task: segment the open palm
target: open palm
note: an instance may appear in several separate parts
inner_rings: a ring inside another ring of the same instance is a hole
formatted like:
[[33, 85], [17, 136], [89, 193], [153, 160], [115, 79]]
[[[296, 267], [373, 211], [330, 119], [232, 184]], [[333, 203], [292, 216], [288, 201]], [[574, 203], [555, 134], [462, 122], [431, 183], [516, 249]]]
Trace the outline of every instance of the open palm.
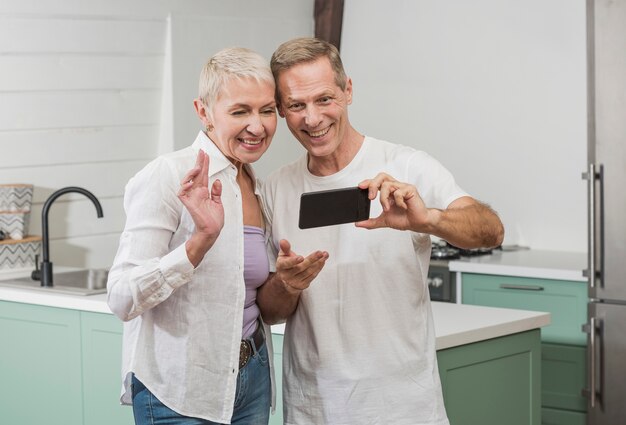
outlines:
[[196, 228], [196, 232], [211, 239], [215, 239], [219, 235], [224, 224], [224, 210], [221, 200], [222, 186], [220, 181], [216, 179], [209, 192], [208, 183], [209, 156], [203, 151], [199, 150], [195, 167], [188, 172], [181, 183], [181, 187], [178, 196], [190, 214], [194, 222]]

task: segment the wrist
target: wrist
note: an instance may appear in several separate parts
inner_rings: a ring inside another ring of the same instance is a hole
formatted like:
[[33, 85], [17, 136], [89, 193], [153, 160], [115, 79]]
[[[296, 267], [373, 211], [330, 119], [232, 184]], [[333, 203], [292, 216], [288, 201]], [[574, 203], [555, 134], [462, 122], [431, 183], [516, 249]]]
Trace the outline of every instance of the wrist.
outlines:
[[437, 230], [440, 224], [443, 217], [443, 211], [439, 209], [433, 208], [429, 208], [427, 211], [426, 221], [425, 225], [421, 228], [425, 230], [425, 233], [432, 234], [438, 234]]
[[186, 241], [185, 246], [188, 258], [191, 263], [196, 268], [202, 260], [204, 256], [214, 244], [217, 237], [208, 237], [205, 235], [195, 233]]

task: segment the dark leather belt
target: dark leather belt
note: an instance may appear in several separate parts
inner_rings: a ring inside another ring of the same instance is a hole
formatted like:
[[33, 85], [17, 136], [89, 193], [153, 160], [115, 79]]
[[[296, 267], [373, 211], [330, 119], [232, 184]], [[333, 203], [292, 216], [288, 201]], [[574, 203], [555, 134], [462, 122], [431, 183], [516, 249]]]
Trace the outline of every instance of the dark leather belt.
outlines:
[[253, 349], [251, 343], [252, 340], [257, 350], [260, 348], [263, 343], [265, 338], [262, 324], [258, 321], [257, 327], [253, 335], [246, 339], [241, 341], [240, 350], [239, 365], [239, 369], [241, 369], [247, 364], [253, 353]]

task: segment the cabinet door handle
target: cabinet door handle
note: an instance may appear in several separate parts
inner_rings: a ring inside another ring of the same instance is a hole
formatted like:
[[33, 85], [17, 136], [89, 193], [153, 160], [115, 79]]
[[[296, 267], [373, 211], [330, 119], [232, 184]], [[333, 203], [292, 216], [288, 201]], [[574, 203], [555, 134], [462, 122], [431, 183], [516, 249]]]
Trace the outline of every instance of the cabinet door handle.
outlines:
[[506, 284], [500, 284], [500, 288], [503, 289], [523, 290], [534, 291], [540, 291], [544, 290], [544, 287], [537, 285], [526, 285]]

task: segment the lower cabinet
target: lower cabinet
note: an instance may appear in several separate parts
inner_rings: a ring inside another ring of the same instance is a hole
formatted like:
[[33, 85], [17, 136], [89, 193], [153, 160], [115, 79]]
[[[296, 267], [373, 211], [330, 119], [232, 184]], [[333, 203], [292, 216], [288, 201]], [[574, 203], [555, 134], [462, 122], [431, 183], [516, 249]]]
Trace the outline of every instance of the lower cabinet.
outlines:
[[115, 316], [81, 311], [0, 301], [0, 405], [0, 422], [13, 425], [31, 425], [35, 424], [60, 425], [133, 424], [132, 409], [119, 403], [121, 388], [121, 368], [122, 324]]
[[541, 350], [540, 331], [538, 329], [521, 333], [438, 351], [437, 355], [445, 405], [449, 420], [451, 425], [468, 425], [472, 424], [489, 425], [537, 425], [541, 424], [540, 399], [541, 395], [539, 362]]
[[[23, 425], [43, 424], [50, 425], [134, 425], [132, 407], [120, 405], [121, 379], [122, 325], [118, 318], [110, 314], [96, 313], [19, 303], [0, 301], [0, 424]], [[276, 414], [270, 417], [270, 424], [282, 424], [282, 400], [280, 396], [282, 381], [282, 335], [273, 335], [273, 343], [276, 348], [275, 359], [278, 392]]]
[[84, 421], [84, 425], [134, 424], [131, 406], [122, 406], [119, 401], [122, 388], [121, 380], [122, 324], [118, 318], [109, 314], [104, 314], [81, 312], [81, 331]]
[[283, 354], [282, 356], [283, 348], [283, 335], [273, 334], [272, 339], [274, 354], [274, 359], [276, 383], [276, 407], [275, 414], [270, 416], [269, 425], [283, 425], [283, 413], [282, 390], [282, 364]]
[[[540, 333], [539, 329], [438, 351], [437, 355], [445, 406], [451, 425], [540, 425], [540, 368]], [[279, 425], [283, 423], [281, 386], [282, 382], [281, 366], [283, 337], [275, 334], [273, 338], [277, 384], [277, 412], [270, 419], [270, 425]]]
[[80, 311], [50, 308], [0, 301], [0, 422], [5, 424], [20, 425], [46, 424], [51, 425], [70, 425], [83, 423], [81, 357], [80, 326]]
[[[0, 423], [15, 425], [45, 424], [50, 425], [133, 425], [132, 407], [119, 405], [121, 374], [122, 324], [114, 315], [0, 301]], [[479, 424], [484, 425], [539, 425], [539, 379], [540, 331], [535, 330], [438, 351], [437, 353], [444, 398], [451, 425]], [[282, 335], [272, 335], [275, 356], [277, 400], [276, 413], [270, 417], [270, 425], [283, 424], [282, 397]], [[544, 415], [554, 413], [544, 407]], [[576, 422], [562, 422], [571, 425]]]
[[542, 408], [542, 425], [586, 425], [586, 414], [582, 412], [577, 412], [560, 409]]
[[462, 303], [469, 304], [551, 312], [551, 324], [541, 330], [542, 339], [541, 370], [541, 385], [542, 425], [573, 425], [584, 424], [586, 420], [586, 399], [582, 397], [581, 392], [586, 386], [586, 336], [581, 330], [587, 319], [587, 288], [585, 282], [462, 273]]
[[576, 412], [586, 412], [587, 401], [582, 395], [581, 389], [586, 387], [586, 376], [584, 372], [586, 368], [586, 347], [555, 344], [544, 342], [542, 346], [542, 406], [554, 409], [564, 409]]

